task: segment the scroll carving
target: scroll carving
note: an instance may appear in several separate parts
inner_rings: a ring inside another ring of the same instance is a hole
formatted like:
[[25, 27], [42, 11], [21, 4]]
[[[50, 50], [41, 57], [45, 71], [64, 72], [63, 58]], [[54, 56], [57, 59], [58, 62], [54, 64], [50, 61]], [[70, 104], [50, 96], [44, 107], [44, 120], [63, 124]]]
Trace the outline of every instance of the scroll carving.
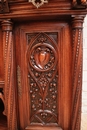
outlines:
[[2, 13], [9, 12], [8, 1], [9, 0], [0, 0], [0, 13]]
[[14, 76], [14, 63], [13, 59], [14, 55], [13, 50], [13, 43], [12, 28], [12, 22], [9, 20], [3, 20], [2, 23], [3, 39], [3, 48], [4, 56], [5, 72], [5, 86], [4, 90], [5, 100], [5, 111], [7, 116], [8, 128], [10, 130], [15, 130], [17, 129], [16, 116], [16, 112], [15, 97], [15, 90], [14, 83], [15, 85]]
[[58, 70], [56, 69], [57, 67], [57, 59], [59, 59], [55, 56], [58, 56], [57, 45], [57, 43], [50, 38], [46, 33], [41, 33], [36, 35], [32, 38], [29, 44], [27, 55], [28, 59], [28, 70], [29, 76], [28, 74], [30, 86], [30, 99], [31, 103], [30, 122], [33, 123], [40, 123], [44, 125], [45, 125], [48, 123], [54, 123], [58, 124], [58, 112], [57, 103], [58, 93], [57, 95], [58, 87]]
[[82, 16], [83, 17], [76, 16], [78, 17], [74, 17], [72, 21], [73, 35], [73, 99], [72, 106], [73, 104], [72, 117], [73, 117], [72, 122], [72, 130], [80, 130], [81, 116], [81, 101], [82, 85], [82, 25], [84, 17]]

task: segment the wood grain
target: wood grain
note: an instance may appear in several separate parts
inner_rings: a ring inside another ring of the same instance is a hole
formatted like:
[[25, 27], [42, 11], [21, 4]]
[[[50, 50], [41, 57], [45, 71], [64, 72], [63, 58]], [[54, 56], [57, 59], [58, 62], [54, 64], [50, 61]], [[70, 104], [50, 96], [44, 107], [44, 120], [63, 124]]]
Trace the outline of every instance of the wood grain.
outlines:
[[[2, 93], [0, 98], [3, 100], [6, 112], [7, 118], [7, 124], [8, 130], [14, 130], [21, 129], [19, 130], [30, 129], [35, 130], [34, 126], [36, 125], [38, 130], [43, 130], [43, 126], [46, 130], [53, 128], [53, 130], [57, 129], [70, 130], [80, 130], [81, 112], [81, 103], [82, 81], [82, 26], [84, 17], [87, 12], [86, 8], [87, 8], [85, 0], [50, 0], [47, 5], [46, 3], [38, 9], [26, 0], [9, 0], [9, 13], [0, 13], [0, 19], [1, 23], [0, 30], [0, 89]], [[6, 123], [3, 116], [2, 115], [1, 126], [4, 130], [3, 123], [6, 128]], [[33, 127], [31, 128], [31, 124]]]
[[0, 113], [0, 129], [3, 130], [7, 130], [7, 121], [6, 116], [3, 115], [1, 111]]

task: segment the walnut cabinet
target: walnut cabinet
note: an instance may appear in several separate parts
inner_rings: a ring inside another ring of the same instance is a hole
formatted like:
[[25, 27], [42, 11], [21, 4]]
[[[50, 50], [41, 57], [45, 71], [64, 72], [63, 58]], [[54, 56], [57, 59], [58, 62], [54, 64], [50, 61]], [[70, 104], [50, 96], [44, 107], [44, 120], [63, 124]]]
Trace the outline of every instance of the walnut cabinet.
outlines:
[[82, 82], [82, 53], [83, 46], [82, 39], [82, 35], [83, 24], [84, 18], [87, 12], [86, 7], [86, 1], [76, 0], [71, 1], [69, 0], [48, 0], [39, 0], [37, 1], [33, 0], [29, 1], [25, 0], [10, 0], [2, 1], [0, 3], [0, 39], [0, 98], [3, 102], [4, 106], [4, 114], [7, 118], [7, 129], [10, 130], [72, 130], [80, 130], [81, 118], [81, 104]]

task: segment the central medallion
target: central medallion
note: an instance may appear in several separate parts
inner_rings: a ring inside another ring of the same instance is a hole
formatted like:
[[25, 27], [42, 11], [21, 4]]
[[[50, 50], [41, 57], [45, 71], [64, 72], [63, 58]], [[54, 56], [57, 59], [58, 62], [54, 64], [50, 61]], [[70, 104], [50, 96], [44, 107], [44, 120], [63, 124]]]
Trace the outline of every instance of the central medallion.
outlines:
[[30, 63], [34, 69], [35, 68], [38, 69], [40, 71], [46, 71], [50, 69], [54, 66], [55, 62], [55, 50], [49, 45], [45, 43], [43, 44], [39, 43], [33, 47], [31, 51]]

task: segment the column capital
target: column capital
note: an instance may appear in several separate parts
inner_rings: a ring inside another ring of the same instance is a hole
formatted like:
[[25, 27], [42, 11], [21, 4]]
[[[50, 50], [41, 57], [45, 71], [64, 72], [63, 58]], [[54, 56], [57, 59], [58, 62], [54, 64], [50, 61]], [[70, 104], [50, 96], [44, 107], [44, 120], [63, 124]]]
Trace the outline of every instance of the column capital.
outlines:
[[82, 29], [83, 28], [83, 24], [85, 16], [86, 15], [72, 15], [72, 28], [75, 29], [77, 28]]
[[12, 23], [11, 19], [5, 19], [7, 20], [2, 20], [1, 24], [2, 28], [2, 31], [12, 31], [13, 27], [13, 23]]

